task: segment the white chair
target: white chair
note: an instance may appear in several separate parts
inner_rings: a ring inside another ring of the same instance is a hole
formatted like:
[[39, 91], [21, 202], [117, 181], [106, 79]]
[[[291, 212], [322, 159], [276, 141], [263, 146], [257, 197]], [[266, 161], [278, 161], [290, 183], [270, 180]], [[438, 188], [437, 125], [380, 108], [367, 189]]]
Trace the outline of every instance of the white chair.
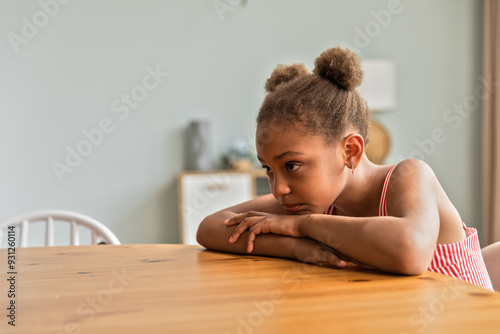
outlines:
[[482, 251], [482, 255], [490, 277], [493, 287], [496, 291], [500, 291], [500, 242], [496, 242], [483, 248]]
[[63, 221], [71, 224], [71, 244], [76, 246], [80, 244], [79, 231], [79, 226], [84, 226], [92, 231], [92, 244], [98, 244], [100, 238], [107, 243], [115, 245], [121, 244], [118, 239], [111, 230], [97, 220], [82, 214], [70, 211], [60, 210], [42, 210], [22, 214], [11, 218], [0, 223], [0, 247], [2, 247], [3, 233], [6, 233], [9, 226], [20, 226], [20, 231], [16, 238], [18, 240], [17, 247], [27, 247], [28, 243], [29, 223], [44, 221], [46, 223], [45, 246], [54, 246], [54, 221]]

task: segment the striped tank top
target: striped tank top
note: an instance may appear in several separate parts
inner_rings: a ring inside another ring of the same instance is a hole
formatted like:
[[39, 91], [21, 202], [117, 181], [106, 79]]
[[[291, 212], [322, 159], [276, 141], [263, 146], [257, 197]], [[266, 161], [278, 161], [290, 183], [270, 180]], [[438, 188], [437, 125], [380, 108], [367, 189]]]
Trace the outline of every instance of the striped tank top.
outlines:
[[[446, 275], [466, 281], [488, 290], [493, 291], [493, 287], [483, 259], [476, 228], [468, 227], [462, 222], [466, 237], [464, 240], [451, 244], [437, 244], [431, 263], [427, 270]], [[382, 192], [379, 208], [379, 216], [387, 216], [386, 199], [387, 189], [390, 177], [396, 165], [388, 173], [385, 179]], [[333, 214], [334, 208], [332, 204], [324, 214]]]
[[[466, 235], [465, 239], [455, 243], [449, 244], [437, 244], [432, 260], [428, 269], [430, 271], [446, 275], [466, 281], [494, 292], [492, 284], [483, 259], [476, 228], [468, 227], [462, 222]], [[391, 174], [396, 166], [393, 166], [387, 175], [384, 184], [379, 209], [379, 216], [387, 216], [386, 199], [387, 188]]]

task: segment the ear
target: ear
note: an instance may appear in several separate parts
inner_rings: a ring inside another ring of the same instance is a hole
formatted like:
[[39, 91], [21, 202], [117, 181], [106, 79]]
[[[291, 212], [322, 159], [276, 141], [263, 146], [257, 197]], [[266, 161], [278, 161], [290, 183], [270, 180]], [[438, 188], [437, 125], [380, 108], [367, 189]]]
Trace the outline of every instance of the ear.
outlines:
[[361, 160], [364, 152], [364, 139], [360, 134], [356, 133], [352, 133], [345, 137], [343, 142], [344, 146], [343, 145], [344, 150], [345, 164], [349, 169], [357, 167]]

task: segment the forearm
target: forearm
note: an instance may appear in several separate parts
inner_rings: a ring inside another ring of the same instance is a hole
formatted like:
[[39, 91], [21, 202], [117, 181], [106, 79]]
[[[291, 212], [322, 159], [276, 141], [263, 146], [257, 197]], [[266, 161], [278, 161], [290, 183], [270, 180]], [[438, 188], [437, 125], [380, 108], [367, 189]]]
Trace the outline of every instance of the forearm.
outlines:
[[[197, 241], [203, 246], [209, 249], [240, 254], [248, 254], [247, 249], [247, 243], [246, 232], [236, 243], [230, 243], [229, 239], [233, 231], [238, 226], [225, 226], [224, 220], [232, 217], [238, 213], [227, 211], [221, 211], [205, 218], [200, 225], [197, 232]], [[286, 236], [270, 234], [260, 236], [256, 241], [254, 250], [251, 255], [259, 255], [277, 257], [283, 258], [296, 259], [294, 251], [294, 245], [296, 238]]]
[[301, 227], [303, 235], [326, 244], [351, 258], [378, 269], [390, 272], [406, 274], [417, 274], [425, 270], [430, 262], [434, 247], [424, 231], [410, 230], [404, 219], [396, 217], [349, 217], [325, 215], [311, 215], [306, 217]]

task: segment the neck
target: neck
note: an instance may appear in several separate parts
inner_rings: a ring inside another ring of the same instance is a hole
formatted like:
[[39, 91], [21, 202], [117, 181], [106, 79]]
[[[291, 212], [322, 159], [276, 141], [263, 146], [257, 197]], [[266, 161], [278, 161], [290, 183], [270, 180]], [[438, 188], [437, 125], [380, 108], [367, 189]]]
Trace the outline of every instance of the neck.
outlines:
[[335, 201], [334, 204], [338, 214], [342, 215], [359, 217], [374, 216], [378, 215], [378, 208], [382, 189], [385, 177], [391, 166], [382, 166], [376, 165], [369, 161], [367, 157], [364, 155], [357, 167], [355, 175], [352, 175], [351, 171], [346, 169], [346, 180], [344, 188]]

